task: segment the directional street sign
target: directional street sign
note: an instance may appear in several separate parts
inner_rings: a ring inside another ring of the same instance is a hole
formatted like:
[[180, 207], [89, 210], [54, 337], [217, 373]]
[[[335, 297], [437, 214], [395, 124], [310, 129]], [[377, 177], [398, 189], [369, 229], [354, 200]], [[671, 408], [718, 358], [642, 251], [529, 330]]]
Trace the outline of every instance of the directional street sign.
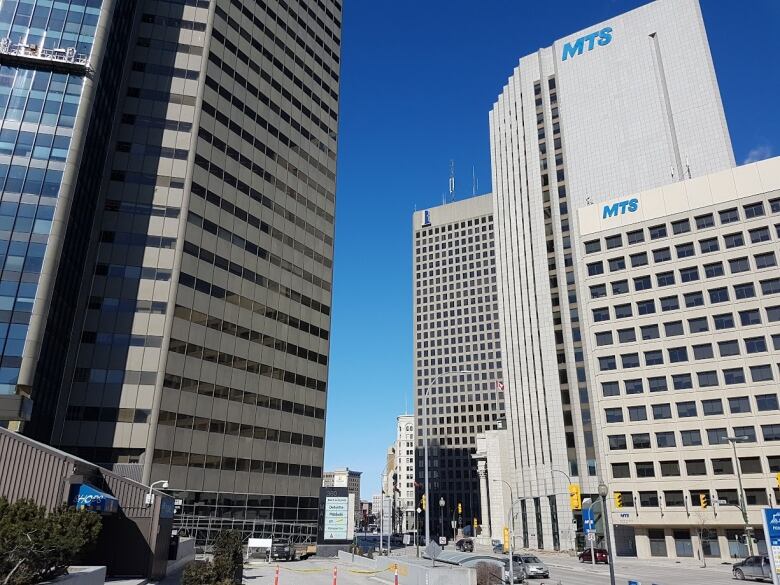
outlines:
[[593, 515], [593, 511], [592, 508], [586, 508], [582, 510], [583, 526], [584, 530], [587, 532], [595, 529], [595, 523]]

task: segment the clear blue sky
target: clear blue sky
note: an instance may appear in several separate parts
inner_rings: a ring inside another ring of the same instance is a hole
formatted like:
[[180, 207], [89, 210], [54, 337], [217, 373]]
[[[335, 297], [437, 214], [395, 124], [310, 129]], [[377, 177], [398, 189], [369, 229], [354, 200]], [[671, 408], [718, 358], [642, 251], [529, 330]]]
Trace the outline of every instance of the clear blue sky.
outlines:
[[[363, 471], [362, 494], [364, 500], [377, 491], [385, 453], [394, 437], [394, 420], [407, 406], [412, 411], [411, 215], [415, 209], [438, 204], [447, 188], [450, 159], [455, 160], [458, 195], [470, 196], [472, 165], [476, 170], [481, 192], [490, 192], [488, 112], [520, 56], [550, 45], [554, 40], [646, 3], [638, 0], [483, 1], [465, 0], [346, 0], [344, 8], [333, 318], [325, 456], [326, 468], [344, 466]], [[780, 25], [780, 4], [775, 0], [700, 0], [737, 160], [741, 165], [749, 156], [780, 155], [780, 66], [776, 39]]]

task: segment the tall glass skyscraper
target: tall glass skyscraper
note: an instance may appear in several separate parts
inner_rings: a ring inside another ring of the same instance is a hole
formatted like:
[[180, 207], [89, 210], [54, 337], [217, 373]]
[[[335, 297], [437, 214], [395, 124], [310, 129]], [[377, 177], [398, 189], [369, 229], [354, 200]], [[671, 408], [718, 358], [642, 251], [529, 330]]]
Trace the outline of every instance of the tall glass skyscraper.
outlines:
[[[305, 535], [314, 531], [322, 465], [332, 279], [341, 7], [337, 0], [166, 0], [81, 2], [12, 2], [0, 1], [0, 18], [11, 30], [10, 50], [2, 54], [3, 73], [25, 57], [19, 51], [51, 51], [49, 78], [39, 80], [43, 58], [13, 72], [3, 130], [3, 157], [10, 148], [8, 178], [22, 175], [14, 198], [6, 187], [1, 200], [26, 234], [23, 253], [16, 227], [9, 231], [5, 272], [14, 273], [17, 288], [8, 287], [8, 340], [2, 364], [2, 391], [23, 432], [101, 464], [120, 467], [145, 482], [168, 479], [192, 524], [209, 517], [280, 533]], [[54, 110], [55, 95], [61, 101], [50, 131], [41, 118], [28, 128], [26, 113], [12, 114], [11, 105], [43, 100], [42, 117]], [[46, 44], [50, 28], [77, 35], [75, 52], [61, 41]], [[26, 191], [31, 169], [43, 169], [34, 203]], [[53, 152], [40, 162], [35, 155], [39, 140]], [[61, 15], [36, 19], [39, 4]], [[14, 36], [19, 22], [31, 31], [26, 38]], [[6, 138], [6, 125], [18, 133]]]

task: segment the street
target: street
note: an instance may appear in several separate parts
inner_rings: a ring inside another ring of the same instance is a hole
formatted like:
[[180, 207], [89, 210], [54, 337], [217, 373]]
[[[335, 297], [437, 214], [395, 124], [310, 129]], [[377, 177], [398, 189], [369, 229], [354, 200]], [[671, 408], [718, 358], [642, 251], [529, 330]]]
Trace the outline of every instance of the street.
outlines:
[[[630, 579], [645, 585], [725, 585], [734, 582], [729, 565], [714, 563], [704, 568], [699, 568], [694, 561], [675, 562], [666, 559], [656, 560], [618, 559], [616, 563], [616, 585], [627, 585]], [[334, 559], [314, 559], [279, 564], [279, 585], [333, 585], [333, 567], [337, 568], [337, 585], [374, 585], [393, 582], [393, 575], [386, 571], [380, 572], [371, 571]], [[529, 582], [538, 585], [607, 585], [609, 581], [609, 568], [604, 565], [593, 566], [581, 563], [575, 558], [559, 554], [545, 554], [533, 553], [550, 567], [552, 577]], [[273, 585], [276, 565], [258, 564], [245, 566], [244, 581], [249, 585]], [[414, 548], [394, 552], [393, 556], [414, 555]], [[399, 585], [405, 585], [403, 575], [399, 579]]]

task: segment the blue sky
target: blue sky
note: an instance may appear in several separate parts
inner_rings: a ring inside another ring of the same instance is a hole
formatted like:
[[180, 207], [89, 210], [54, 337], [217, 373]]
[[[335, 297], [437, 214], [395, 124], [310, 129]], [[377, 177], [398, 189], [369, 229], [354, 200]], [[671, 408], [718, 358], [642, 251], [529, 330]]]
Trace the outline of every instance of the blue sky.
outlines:
[[[362, 498], [377, 492], [386, 450], [394, 437], [394, 420], [406, 407], [412, 412], [411, 216], [414, 209], [439, 204], [447, 186], [450, 159], [456, 162], [456, 195], [464, 199], [472, 192], [472, 166], [479, 180], [479, 193], [490, 191], [488, 112], [519, 58], [566, 35], [646, 3], [636, 0], [483, 1], [467, 0], [352, 0], [345, 2], [342, 59], [333, 318], [325, 456], [326, 468], [341, 466], [363, 471]], [[775, 0], [700, 0], [737, 162], [780, 154], [780, 64], [777, 57], [776, 33], [780, 24], [780, 4]]]

